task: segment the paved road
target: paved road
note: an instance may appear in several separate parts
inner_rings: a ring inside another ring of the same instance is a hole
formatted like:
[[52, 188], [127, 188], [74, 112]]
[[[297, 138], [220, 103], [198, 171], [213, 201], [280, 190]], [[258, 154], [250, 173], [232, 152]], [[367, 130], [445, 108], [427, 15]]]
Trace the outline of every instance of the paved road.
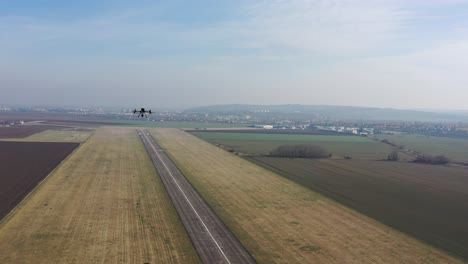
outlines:
[[207, 204], [194, 188], [168, 157], [147, 130], [137, 130], [141, 138], [169, 195], [202, 262], [211, 264], [216, 263], [255, 263], [255, 261], [223, 222]]

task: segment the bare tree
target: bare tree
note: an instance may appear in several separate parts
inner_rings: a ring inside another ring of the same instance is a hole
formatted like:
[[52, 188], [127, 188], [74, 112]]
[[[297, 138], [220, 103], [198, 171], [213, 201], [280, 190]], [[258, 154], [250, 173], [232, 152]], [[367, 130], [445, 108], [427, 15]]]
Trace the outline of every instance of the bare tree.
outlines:
[[395, 149], [387, 156], [387, 160], [390, 161], [398, 161], [399, 159], [399, 155], [397, 150]]
[[445, 164], [450, 163], [450, 161], [447, 157], [443, 155], [431, 156], [420, 155], [413, 161], [419, 163], [434, 164], [436, 165], [441, 164]]
[[270, 155], [276, 157], [302, 158], [326, 158], [330, 156], [322, 147], [314, 145], [308, 144], [298, 144], [296, 145], [282, 145], [270, 152]]

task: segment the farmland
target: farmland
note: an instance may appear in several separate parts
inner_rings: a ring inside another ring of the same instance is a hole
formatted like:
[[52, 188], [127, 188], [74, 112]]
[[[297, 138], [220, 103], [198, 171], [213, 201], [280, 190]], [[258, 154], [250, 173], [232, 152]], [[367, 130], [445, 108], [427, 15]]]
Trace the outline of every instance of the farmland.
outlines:
[[198, 258], [178, 217], [135, 130], [115, 127], [99, 129], [71, 156], [32, 193], [22, 205], [0, 224], [0, 263], [198, 263]]
[[[53, 143], [34, 143], [12, 142], [0, 142], [0, 220], [4, 218], [38, 183], [42, 180], [67, 156], [79, 145], [77, 144]], [[25, 164], [31, 164], [26, 167]]]
[[442, 137], [425, 136], [421, 135], [405, 134], [399, 135], [381, 135], [377, 138], [382, 139], [388, 139], [389, 141], [398, 145], [403, 145], [408, 147], [416, 151], [421, 152], [425, 154], [432, 155], [444, 155], [455, 161], [468, 162], [468, 140], [464, 139], [458, 139]]
[[76, 126], [92, 126], [96, 127], [101, 126], [142, 127], [158, 127], [181, 128], [186, 128], [190, 129], [199, 128], [232, 128], [245, 127], [245, 125], [240, 124], [220, 123], [200, 122], [166, 121], [150, 121], [146, 119], [130, 119], [120, 120], [121, 119], [112, 120], [50, 120], [46, 123], [53, 124], [65, 125]]
[[[385, 159], [392, 150], [390, 146], [382, 143], [370, 140], [364, 137], [352, 136], [311, 135], [270, 134], [242, 133], [206, 132], [193, 132], [192, 134], [211, 143], [223, 145], [233, 149], [237, 152], [252, 154], [268, 154], [277, 147], [284, 144], [295, 144], [310, 143], [320, 146], [330, 153], [337, 157], [349, 156], [353, 158], [374, 159]], [[401, 155], [402, 158], [408, 158], [407, 156]]]
[[54, 128], [56, 129], [51, 129], [39, 132], [23, 138], [0, 138], [0, 141], [28, 142], [69, 142], [80, 143], [85, 141], [93, 132], [93, 130], [85, 130], [80, 128], [74, 129], [60, 129]]
[[0, 127], [0, 139], [5, 138], [24, 138], [32, 135], [55, 127], [51, 126], [47, 126], [37, 125], [35, 126], [30, 126], [10, 127]]
[[197, 132], [220, 133], [238, 133], [261, 134], [275, 134], [304, 135], [324, 135], [345, 136], [349, 136], [351, 137], [356, 135], [350, 134], [346, 134], [333, 131], [318, 130], [310, 129], [267, 129], [247, 127], [241, 127], [237, 128], [209, 128], [200, 130], [194, 129], [196, 130], [187, 129], [184, 131], [191, 132]]
[[[47, 130], [39, 133], [34, 134], [28, 137], [19, 140], [22, 141], [35, 142], [78, 142], [76, 143], [84, 142], [92, 133], [92, 131], [84, 131], [76, 130], [78, 131], [70, 130]], [[19, 141], [16, 138], [15, 141]]]
[[243, 127], [246, 125], [239, 124], [219, 123], [197, 122], [189, 122], [167, 121], [156, 121], [156, 122], [145, 120], [113, 120], [107, 122], [114, 124], [114, 125], [127, 126], [150, 127], [157, 127], [180, 128], [230, 128]]
[[348, 160], [323, 160], [273, 158], [265, 157], [250, 157], [252, 161], [302, 185], [320, 193], [342, 204], [360, 212], [388, 225], [448, 251], [468, 259], [468, 203], [468, 170], [463, 168], [456, 168], [441, 166], [430, 166], [418, 164], [378, 161]]
[[175, 129], [151, 129], [151, 132], [194, 186], [228, 226], [259, 263], [462, 263], [454, 258], [441, 251], [375, 221], [353, 210], [347, 208], [308, 189], [186, 133]]

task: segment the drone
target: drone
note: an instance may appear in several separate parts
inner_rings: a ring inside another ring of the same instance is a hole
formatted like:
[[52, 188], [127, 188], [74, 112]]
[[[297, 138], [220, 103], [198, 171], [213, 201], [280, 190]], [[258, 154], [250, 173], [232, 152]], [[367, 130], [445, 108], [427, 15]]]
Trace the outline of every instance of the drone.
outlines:
[[141, 108], [140, 112], [139, 110], [138, 112], [135, 108], [133, 111], [134, 115], [136, 113], [138, 113], [138, 117], [148, 117], [147, 114], [147, 113], [152, 114], [152, 111], [151, 110], [147, 111], [146, 112], [145, 108]]

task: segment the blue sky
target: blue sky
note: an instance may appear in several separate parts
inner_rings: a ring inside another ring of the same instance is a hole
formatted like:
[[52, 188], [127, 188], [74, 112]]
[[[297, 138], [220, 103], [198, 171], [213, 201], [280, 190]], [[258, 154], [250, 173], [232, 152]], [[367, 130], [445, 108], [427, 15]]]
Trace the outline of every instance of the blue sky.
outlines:
[[463, 0], [396, 0], [392, 1], [370, 0], [328, 0], [252, 1], [137, 1], [17, 1], [0, 1], [0, 104], [103, 105], [141, 105], [184, 108], [192, 106], [230, 103], [283, 104], [289, 103], [347, 105], [403, 108], [468, 109], [467, 69], [468, 65], [468, 2]]

